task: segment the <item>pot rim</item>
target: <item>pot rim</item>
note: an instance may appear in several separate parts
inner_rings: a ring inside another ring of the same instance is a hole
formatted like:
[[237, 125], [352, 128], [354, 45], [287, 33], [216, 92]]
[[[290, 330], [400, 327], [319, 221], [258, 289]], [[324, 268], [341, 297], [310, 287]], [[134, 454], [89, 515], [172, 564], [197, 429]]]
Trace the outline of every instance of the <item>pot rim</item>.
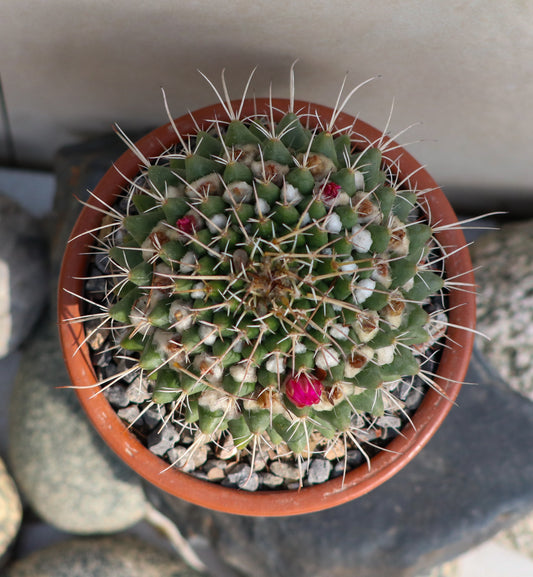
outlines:
[[[449, 293], [449, 323], [446, 346], [443, 350], [435, 382], [444, 390], [445, 396], [430, 388], [420, 406], [400, 434], [372, 459], [371, 470], [364, 464], [340, 477], [297, 490], [274, 490], [250, 492], [226, 487], [196, 478], [171, 467], [147, 449], [126, 427], [102, 394], [95, 394], [96, 378], [90, 359], [82, 323], [69, 320], [80, 316], [82, 301], [76, 295], [81, 294], [88, 261], [87, 250], [94, 240], [89, 232], [98, 226], [102, 210], [127, 184], [127, 179], [138, 174], [140, 161], [129, 148], [109, 169], [98, 184], [75, 224], [65, 251], [59, 279], [58, 306], [60, 339], [67, 368], [78, 397], [91, 422], [112, 450], [141, 476], [161, 489], [189, 502], [218, 511], [243, 515], [268, 516], [283, 516], [313, 512], [336, 506], [366, 494], [393, 476], [419, 453], [440, 426], [458, 395], [467, 370], [473, 346], [475, 321], [475, 297], [473, 292], [453, 289]], [[474, 288], [474, 277], [470, 257], [462, 230], [447, 226], [458, 221], [449, 202], [428, 172], [404, 149], [370, 125], [344, 112], [338, 115], [336, 127], [351, 127], [369, 143], [382, 141], [392, 149], [384, 153], [384, 160], [394, 165], [397, 173], [403, 177], [411, 175], [409, 181], [417, 190], [426, 191], [422, 203], [432, 223], [443, 227], [436, 234], [438, 243], [455, 251], [446, 260], [446, 276]], [[153, 130], [135, 144], [147, 158], [155, 157], [176, 142], [176, 135], [171, 122]], [[174, 120], [182, 134], [195, 133], [195, 124], [208, 126], [210, 120], [228, 118], [222, 106], [217, 104], [205, 107]], [[333, 114], [332, 108], [295, 99], [294, 110], [311, 110], [327, 122]], [[267, 109], [271, 100], [264, 98], [246, 99], [243, 111], [248, 114]], [[272, 103], [279, 116], [289, 109], [289, 99], [272, 99]], [[241, 101], [233, 101], [234, 109], [239, 108]]]

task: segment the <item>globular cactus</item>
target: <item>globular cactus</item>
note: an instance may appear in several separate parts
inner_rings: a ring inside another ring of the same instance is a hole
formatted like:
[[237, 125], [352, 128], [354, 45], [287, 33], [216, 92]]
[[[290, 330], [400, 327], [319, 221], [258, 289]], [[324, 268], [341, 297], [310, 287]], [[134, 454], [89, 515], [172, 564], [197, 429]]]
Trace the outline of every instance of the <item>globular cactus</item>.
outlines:
[[278, 445], [300, 462], [342, 440], [346, 446], [362, 448], [361, 422], [367, 426], [398, 404], [394, 395], [400, 383], [419, 375], [431, 385], [431, 378], [422, 368], [429, 347], [441, 334], [447, 319], [427, 312], [426, 303], [445, 289], [443, 259], [433, 229], [420, 205], [427, 191], [417, 191], [406, 177], [401, 179], [384, 157], [388, 143], [362, 143], [351, 126], [339, 130], [335, 125], [340, 106], [327, 123], [315, 117], [312, 110], [294, 111], [292, 94], [290, 109], [275, 120], [275, 109], [244, 119], [231, 102], [221, 99], [230, 118], [190, 134], [176, 134], [180, 144], [157, 158], [147, 159], [137, 151], [144, 166], [121, 200], [121, 209], [110, 207], [102, 225], [100, 249], [108, 255], [112, 284], [103, 315], [115, 338], [117, 354], [136, 359], [133, 369], [152, 382], [152, 402], [167, 405], [167, 420], [194, 432], [194, 441], [183, 459], [203, 443], [221, 443], [229, 438], [243, 455], [261, 444]]

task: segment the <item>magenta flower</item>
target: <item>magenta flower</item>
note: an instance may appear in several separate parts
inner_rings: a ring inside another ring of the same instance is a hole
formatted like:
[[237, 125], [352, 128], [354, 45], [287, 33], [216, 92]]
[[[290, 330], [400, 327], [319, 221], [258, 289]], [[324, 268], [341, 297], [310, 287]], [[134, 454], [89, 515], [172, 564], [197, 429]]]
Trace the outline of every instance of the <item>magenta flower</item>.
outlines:
[[196, 223], [194, 217], [190, 215], [187, 215], [177, 220], [176, 224], [176, 228], [183, 233], [191, 235], [195, 233], [196, 227]]
[[303, 407], [313, 405], [319, 403], [323, 388], [321, 381], [316, 378], [303, 374], [302, 374], [289, 378], [285, 386], [285, 393], [287, 397], [292, 403], [298, 407]]
[[341, 186], [333, 182], [328, 182], [322, 190], [322, 198], [327, 202], [331, 202], [335, 200], [339, 194], [341, 190]]

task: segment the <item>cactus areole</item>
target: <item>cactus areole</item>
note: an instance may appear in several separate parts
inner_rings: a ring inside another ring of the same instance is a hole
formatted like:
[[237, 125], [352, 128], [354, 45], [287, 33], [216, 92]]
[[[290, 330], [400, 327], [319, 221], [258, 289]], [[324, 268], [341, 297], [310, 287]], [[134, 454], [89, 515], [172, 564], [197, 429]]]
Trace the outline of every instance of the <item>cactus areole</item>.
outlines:
[[[202, 506], [231, 513], [266, 516], [299, 514], [329, 508], [363, 495], [391, 477], [421, 450], [446, 416], [464, 379], [471, 351], [474, 320], [473, 276], [465, 241], [449, 203], [428, 173], [403, 149], [371, 126], [340, 111], [296, 99], [246, 99], [209, 106], [168, 123], [129, 147], [99, 183], [77, 221], [65, 253], [59, 289], [60, 333], [66, 361], [76, 393], [93, 423], [110, 447], [139, 474], [168, 493]], [[422, 403], [393, 440], [357, 467], [323, 483], [293, 489], [245, 491], [199, 479], [150, 452], [117, 416], [101, 391], [112, 381], [98, 382], [86, 341], [84, 279], [93, 250], [108, 256], [111, 288], [96, 317], [109, 330], [114, 347], [149, 384], [152, 406], [166, 405], [168, 419], [195, 439], [184, 458], [204, 443], [231, 445], [242, 458], [258, 450], [277, 451], [278, 458], [304, 469], [309, 459], [339, 445], [364, 452], [363, 424], [367, 430], [395, 404], [398, 385], [418, 376], [429, 384]], [[427, 375], [423, 364], [445, 328], [437, 370]], [[425, 304], [440, 294], [445, 299], [446, 321], [438, 320]]]

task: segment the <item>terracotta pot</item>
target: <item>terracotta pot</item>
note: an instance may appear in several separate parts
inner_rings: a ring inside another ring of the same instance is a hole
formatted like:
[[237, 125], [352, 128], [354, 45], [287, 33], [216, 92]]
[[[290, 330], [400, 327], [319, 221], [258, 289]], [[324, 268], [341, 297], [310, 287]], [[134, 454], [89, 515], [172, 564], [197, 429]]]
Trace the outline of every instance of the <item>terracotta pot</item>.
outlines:
[[[373, 457], [370, 471], [365, 463], [348, 473], [345, 479], [338, 478], [299, 490], [265, 491], [251, 492], [228, 488], [192, 477], [173, 468], [166, 470], [167, 464], [148, 450], [123, 424], [102, 394], [97, 394], [96, 379], [87, 346], [80, 346], [84, 338], [84, 326], [80, 323], [67, 322], [82, 312], [83, 302], [72, 294], [83, 293], [83, 278], [88, 268], [87, 250], [93, 241], [88, 231], [97, 227], [102, 213], [92, 208], [102, 205], [92, 197], [78, 219], [65, 252], [59, 285], [59, 329], [66, 364], [79, 399], [93, 424], [108, 445], [141, 476], [161, 489], [184, 500], [215, 510], [244, 515], [281, 516], [312, 512], [335, 506], [361, 496], [388, 480], [420, 452], [444, 420], [458, 394], [467, 370], [473, 344], [473, 332], [458, 327], [473, 329], [475, 321], [475, 298], [472, 292], [452, 290], [449, 295], [449, 323], [447, 346], [443, 351], [436, 379], [446, 396], [429, 389], [412, 420], [387, 447], [389, 451], [383, 451]], [[425, 208], [433, 224], [447, 225], [457, 220], [449, 203], [432, 178], [408, 152], [394, 147], [384, 155], [402, 177], [416, 173], [410, 180], [420, 190], [432, 190], [425, 201]], [[139, 170], [139, 161], [131, 151], [126, 151], [107, 172], [93, 193], [105, 203], [110, 204]], [[155, 157], [176, 142], [176, 135], [168, 123], [156, 129], [135, 144], [146, 157]], [[459, 282], [475, 284], [468, 249], [455, 251], [446, 261], [446, 274]], [[227, 117], [219, 104], [187, 114], [175, 121], [182, 134], [195, 133], [195, 122], [201, 127], [209, 124], [209, 119]], [[465, 245], [464, 233], [454, 228], [437, 233], [440, 243], [451, 250]], [[377, 141], [383, 134], [363, 121], [357, 119], [354, 129], [369, 142]], [[267, 98], [245, 103], [243, 116], [268, 108]], [[331, 119], [332, 109], [311, 103], [310, 108], [327, 120]], [[354, 124], [353, 116], [342, 113], [336, 123], [339, 128]], [[274, 100], [274, 109], [288, 110], [289, 100]], [[295, 101], [294, 110], [309, 108], [307, 102]]]

